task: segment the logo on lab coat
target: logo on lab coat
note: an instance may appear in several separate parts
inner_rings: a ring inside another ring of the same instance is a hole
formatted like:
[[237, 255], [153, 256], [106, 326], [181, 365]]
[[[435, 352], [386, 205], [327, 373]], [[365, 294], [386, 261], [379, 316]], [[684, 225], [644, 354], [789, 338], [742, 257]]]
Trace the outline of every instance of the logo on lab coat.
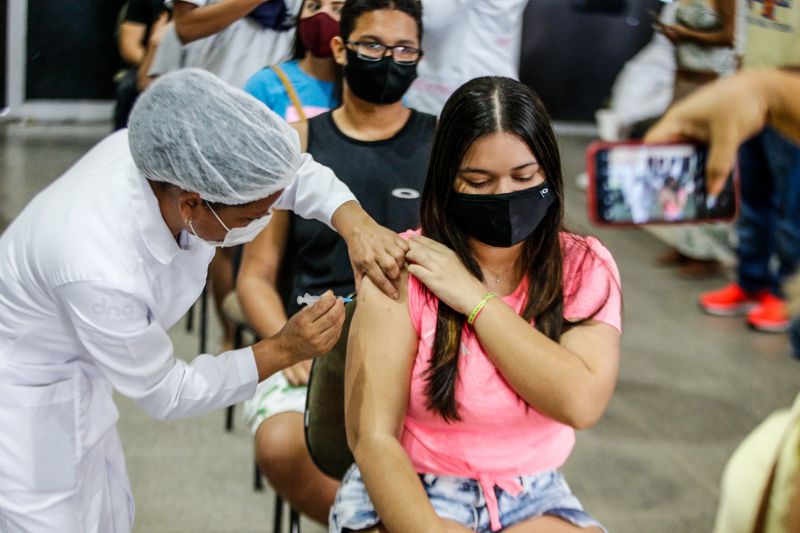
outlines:
[[132, 318], [134, 314], [134, 306], [129, 302], [119, 305], [109, 301], [105, 298], [102, 299], [92, 304], [92, 312], [99, 317], [111, 320], [126, 319]]

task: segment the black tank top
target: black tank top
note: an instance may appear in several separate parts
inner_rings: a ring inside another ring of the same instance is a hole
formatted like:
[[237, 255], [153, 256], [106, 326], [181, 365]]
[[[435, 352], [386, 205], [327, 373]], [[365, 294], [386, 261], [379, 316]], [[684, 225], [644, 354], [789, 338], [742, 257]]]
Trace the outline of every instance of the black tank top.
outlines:
[[[419, 227], [420, 198], [426, 177], [436, 120], [434, 116], [412, 110], [409, 120], [395, 136], [387, 140], [370, 142], [355, 140], [342, 133], [334, 123], [331, 111], [310, 119], [308, 123], [308, 151], [317, 162], [332, 169], [338, 178], [347, 184], [366, 212], [380, 224], [398, 232]], [[291, 315], [301, 308], [296, 301], [298, 295], [308, 294], [317, 295], [331, 288], [337, 296], [346, 296], [354, 291], [354, 281], [346, 244], [338, 234], [320, 222], [308, 220], [292, 214], [291, 224], [284, 265], [290, 269], [284, 278], [289, 282], [287, 312]]]

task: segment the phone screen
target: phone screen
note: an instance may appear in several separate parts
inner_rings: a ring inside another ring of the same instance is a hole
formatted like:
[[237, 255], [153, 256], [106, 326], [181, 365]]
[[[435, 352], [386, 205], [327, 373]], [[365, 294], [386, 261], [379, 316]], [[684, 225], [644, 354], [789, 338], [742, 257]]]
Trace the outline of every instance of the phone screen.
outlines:
[[621, 144], [616, 145], [603, 145], [590, 149], [594, 159], [593, 194], [590, 195], [594, 217], [598, 222], [613, 224], [681, 223], [718, 220], [729, 220], [735, 217], [737, 208], [733, 179], [729, 177], [722, 195], [708, 203], [705, 182], [705, 172], [708, 148], [690, 144], [656, 145]]

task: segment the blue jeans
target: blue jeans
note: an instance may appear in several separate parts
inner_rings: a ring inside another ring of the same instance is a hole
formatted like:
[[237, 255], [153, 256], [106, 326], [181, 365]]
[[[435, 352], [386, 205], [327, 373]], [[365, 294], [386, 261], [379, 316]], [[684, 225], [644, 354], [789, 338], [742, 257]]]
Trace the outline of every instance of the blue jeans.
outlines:
[[800, 317], [795, 317], [790, 328], [789, 333], [793, 351], [794, 358], [800, 359]]
[[[756, 292], [765, 289], [780, 297], [783, 282], [796, 271], [800, 262], [800, 148], [784, 138], [771, 128], [767, 128], [741, 146], [739, 153], [741, 203], [737, 229], [739, 241], [737, 278], [741, 287], [748, 292]], [[777, 268], [773, 268], [773, 257], [777, 257]]]

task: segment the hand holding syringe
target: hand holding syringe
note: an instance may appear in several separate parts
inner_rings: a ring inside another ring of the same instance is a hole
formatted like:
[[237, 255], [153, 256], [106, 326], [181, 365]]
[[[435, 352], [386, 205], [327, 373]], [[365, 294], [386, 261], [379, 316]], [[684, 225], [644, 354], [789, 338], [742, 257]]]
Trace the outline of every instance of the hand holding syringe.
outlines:
[[[309, 306], [315, 303], [320, 300], [321, 296], [314, 296], [306, 293], [302, 296], [297, 296], [297, 304]], [[350, 297], [337, 297], [345, 303], [350, 303], [353, 299]]]

